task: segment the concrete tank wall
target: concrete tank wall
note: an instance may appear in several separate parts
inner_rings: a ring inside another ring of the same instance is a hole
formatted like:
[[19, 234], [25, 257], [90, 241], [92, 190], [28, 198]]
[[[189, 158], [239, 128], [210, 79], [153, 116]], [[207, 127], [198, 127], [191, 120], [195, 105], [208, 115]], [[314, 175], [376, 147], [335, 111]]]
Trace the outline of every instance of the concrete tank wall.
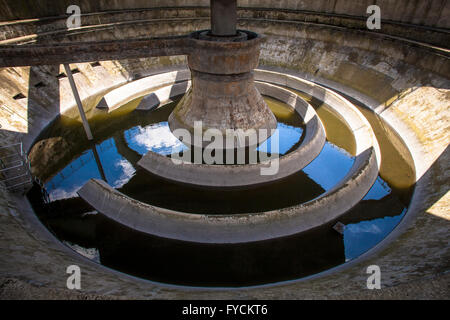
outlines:
[[[0, 224], [1, 242], [0, 279], [23, 279], [39, 293], [58, 292], [66, 287], [66, 265], [79, 264], [83, 271], [83, 293], [87, 295], [98, 294], [142, 298], [260, 298], [389, 297], [393, 290], [399, 294], [436, 294], [436, 288], [421, 290], [438, 277], [437, 288], [449, 279], [442, 275], [448, 270], [449, 195], [448, 190], [450, 156], [448, 150], [450, 135], [448, 129], [450, 89], [450, 60], [446, 51], [374, 34], [331, 26], [311, 24], [306, 27], [299, 22], [262, 20], [241, 20], [240, 26], [266, 34], [268, 38], [262, 49], [260, 63], [262, 67], [292, 72], [345, 93], [373, 109], [398, 131], [413, 155], [417, 174], [417, 187], [406, 217], [399, 227], [378, 247], [351, 263], [311, 279], [266, 287], [228, 290], [187, 289], [148, 282], [109, 270], [77, 255], [58, 242], [40, 223], [23, 197], [0, 191]], [[30, 68], [0, 68], [0, 88], [1, 118], [0, 138], [2, 144], [22, 139], [29, 145], [41, 130], [60, 112], [70, 114], [70, 110], [75, 104], [66, 78], [55, 77], [63, 70], [58, 66], [42, 66]], [[93, 95], [98, 99], [104, 93], [128, 81], [185, 64], [184, 56], [100, 62], [100, 66], [87, 63], [71, 66], [80, 70], [74, 76], [86, 109], [94, 106]], [[365, 286], [367, 278], [366, 266], [377, 263], [382, 269], [384, 291], [368, 293]], [[175, 22], [160, 23], [161, 30], [169, 30]], [[281, 2], [286, 8], [298, 3], [293, 1]], [[21, 92], [26, 98], [16, 99], [12, 98]], [[421, 283], [424, 278], [432, 280]]]
[[[297, 1], [289, 0], [238, 0], [238, 7], [271, 8], [298, 10], [316, 12], [326, 14], [333, 14], [360, 17], [367, 17], [366, 9], [370, 5], [375, 4], [381, 7], [382, 13], [382, 19], [413, 24], [443, 28], [450, 28], [450, 22], [448, 18], [450, 12], [450, 3], [445, 0], [417, 0], [413, 1], [407, 0], [381, 0], [377, 1], [369, 0], [301, 0]], [[47, 0], [22, 2], [11, 0], [0, 0], [0, 21], [5, 21], [32, 18], [65, 15], [67, 7], [72, 4], [80, 6], [82, 13], [89, 13], [103, 11], [143, 8], [172, 7], [190, 6], [201, 7], [209, 7], [209, 0], [160, 0], [156, 1], [138, 0], [117, 1], [61, 0], [57, 1]]]
[[125, 0], [127, 1], [107, 0], [94, 1], [86, 0], [60, 0], [56, 1], [52, 0], [28, 1], [0, 0], [0, 21], [4, 21], [31, 18], [65, 15], [67, 8], [71, 5], [78, 5], [81, 9], [82, 13], [88, 13], [113, 10], [138, 9], [164, 7], [200, 6], [209, 7], [209, 0], [154, 0], [150, 1], [146, 0]]
[[242, 7], [254, 7], [277, 8], [318, 12], [325, 14], [330, 14], [345, 15], [359, 17], [368, 17], [366, 11], [368, 6], [374, 4], [378, 5], [381, 9], [382, 19], [406, 23], [445, 28], [450, 28], [450, 23], [448, 17], [450, 13], [450, 3], [445, 0], [420, 0], [416, 1], [406, 0], [380, 0], [376, 1], [370, 0], [298, 0], [300, 1], [284, 0], [277, 1], [269, 0], [242, 0], [237, 3]]
[[[39, 19], [26, 19], [11, 21], [0, 22], [0, 44], [26, 43], [35, 42], [88, 41], [144, 37], [156, 37], [165, 32], [175, 35], [183, 34], [187, 24], [193, 26], [193, 30], [210, 27], [209, 18], [210, 8], [203, 6], [187, 6], [181, 7], [164, 8], [159, 7], [134, 9], [130, 8], [121, 11], [101, 9], [91, 13], [82, 10], [81, 23], [81, 28], [68, 31], [66, 25], [67, 15], [61, 14], [40, 17]], [[329, 25], [338, 28], [344, 28], [367, 31], [366, 21], [367, 15], [363, 11], [362, 15], [355, 15], [306, 10], [297, 10], [271, 7], [267, 4], [259, 6], [252, 2], [252, 6], [238, 8], [238, 20], [242, 23], [248, 21], [257, 21], [261, 23], [265, 20], [293, 21], [307, 26], [311, 24]], [[445, 48], [449, 48], [449, 30], [445, 26], [431, 27], [416, 21], [383, 20], [380, 30], [373, 30], [373, 32], [394, 37], [401, 37]], [[160, 22], [165, 26], [169, 20], [173, 22], [170, 26], [170, 31], [159, 27]]]

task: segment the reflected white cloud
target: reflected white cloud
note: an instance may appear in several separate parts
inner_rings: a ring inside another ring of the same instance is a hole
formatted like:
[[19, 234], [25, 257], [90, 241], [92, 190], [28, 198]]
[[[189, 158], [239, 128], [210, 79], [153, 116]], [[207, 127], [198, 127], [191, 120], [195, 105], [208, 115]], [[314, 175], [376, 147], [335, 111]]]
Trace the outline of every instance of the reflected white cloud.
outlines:
[[377, 244], [391, 232], [398, 224], [406, 212], [406, 208], [404, 208], [401, 214], [391, 217], [387, 216], [385, 217], [367, 221], [363, 221], [353, 224], [346, 225], [344, 232], [344, 244], [346, 261], [356, 258]]
[[98, 263], [100, 263], [100, 254], [98, 249], [94, 248], [85, 248], [76, 244], [67, 241], [63, 241], [63, 243], [81, 255]]
[[144, 147], [146, 150], [156, 152], [160, 154], [167, 155], [180, 150], [184, 145], [171, 132], [167, 122], [150, 125], [143, 128], [141, 126], [137, 127], [138, 132], [131, 139], [132, 144], [136, 144], [140, 147]]
[[131, 163], [124, 159], [120, 160], [113, 165], [121, 171], [120, 176], [111, 185], [115, 188], [120, 188], [124, 185], [129, 181], [136, 171], [132, 165], [131, 164]]
[[358, 233], [371, 233], [375, 234], [380, 233], [383, 231], [377, 226], [378, 225], [366, 223], [368, 224], [350, 224], [346, 226], [346, 230], [347, 232]]
[[51, 190], [49, 193], [50, 199], [52, 201], [76, 197], [78, 196], [77, 192], [81, 187], [83, 185], [74, 185], [73, 187], [68, 190], [63, 187]]

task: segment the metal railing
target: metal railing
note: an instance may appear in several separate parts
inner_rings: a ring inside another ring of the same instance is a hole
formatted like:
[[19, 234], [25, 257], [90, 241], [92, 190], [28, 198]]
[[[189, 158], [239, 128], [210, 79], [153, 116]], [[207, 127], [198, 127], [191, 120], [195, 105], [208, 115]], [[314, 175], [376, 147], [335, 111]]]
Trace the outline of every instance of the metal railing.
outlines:
[[31, 188], [33, 181], [30, 165], [27, 154], [24, 153], [22, 142], [0, 147], [0, 188], [12, 192], [26, 192]]

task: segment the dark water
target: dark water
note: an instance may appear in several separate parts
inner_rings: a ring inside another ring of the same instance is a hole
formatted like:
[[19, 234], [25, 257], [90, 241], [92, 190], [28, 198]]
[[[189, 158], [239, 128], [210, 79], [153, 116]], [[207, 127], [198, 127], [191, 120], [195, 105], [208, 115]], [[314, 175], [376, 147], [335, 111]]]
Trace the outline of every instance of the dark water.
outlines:
[[[334, 223], [306, 233], [274, 240], [238, 245], [205, 245], [152, 237], [129, 229], [108, 220], [94, 211], [75, 192], [91, 178], [104, 179], [113, 187], [135, 199], [157, 206], [197, 214], [226, 214], [264, 211], [298, 204], [316, 198], [331, 188], [344, 177], [353, 164], [354, 139], [340, 118], [319, 101], [309, 99], [324, 123], [327, 133], [327, 141], [320, 155], [304, 169], [281, 181], [269, 185], [239, 190], [218, 191], [180, 185], [166, 181], [137, 168], [136, 163], [147, 151], [168, 155], [175, 150], [181, 151], [185, 146], [173, 136], [168, 128], [167, 118], [176, 103], [169, 104], [151, 112], [133, 111], [134, 101], [119, 114], [97, 114], [90, 119], [95, 141], [89, 144], [83, 136], [81, 123], [61, 117], [42, 133], [30, 153], [35, 174], [41, 177], [50, 196], [51, 204], [40, 203], [37, 189], [31, 191], [29, 197], [42, 222], [62, 241], [81, 254], [112, 268], [151, 280], [188, 285], [237, 286], [258, 284], [298, 278], [319, 272], [353, 259], [374, 246], [395, 228], [406, 211], [412, 186], [398, 188], [389, 184], [380, 176], [361, 202], [340, 220], [346, 226], [343, 236], [332, 229]], [[302, 121], [284, 105], [276, 100], [267, 98], [267, 102], [277, 117], [280, 140], [280, 153], [285, 154], [302, 139], [304, 128]], [[402, 166], [405, 156], [389, 159]], [[38, 163], [44, 157], [48, 165]]]

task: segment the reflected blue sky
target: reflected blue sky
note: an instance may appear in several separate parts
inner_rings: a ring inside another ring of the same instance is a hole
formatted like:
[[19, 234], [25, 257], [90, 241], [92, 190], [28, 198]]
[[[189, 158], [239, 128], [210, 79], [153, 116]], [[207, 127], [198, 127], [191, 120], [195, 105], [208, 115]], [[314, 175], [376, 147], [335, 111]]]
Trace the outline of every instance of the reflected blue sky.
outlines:
[[[77, 196], [76, 192], [91, 178], [101, 179], [99, 168], [94, 156], [92, 149], [86, 150], [45, 184], [51, 200], [53, 201]], [[395, 216], [349, 224], [345, 227], [344, 236], [345, 258], [349, 260], [357, 257], [375, 245], [394, 229], [406, 212], [406, 208]], [[142, 156], [150, 151], [165, 155], [188, 149], [171, 133], [167, 122], [161, 122], [143, 127], [136, 126], [126, 130], [122, 133], [127, 147]], [[344, 150], [332, 144], [327, 141], [318, 157], [307, 166], [303, 170], [307, 175], [326, 190], [328, 190], [338, 183], [347, 174], [354, 162], [354, 158]], [[130, 162], [120, 154], [117, 148], [115, 138], [111, 137], [96, 145], [97, 152], [108, 183], [115, 188], [120, 188], [124, 185], [136, 174], [136, 170]], [[280, 141], [279, 148], [280, 154], [284, 154], [288, 151], [302, 138], [303, 128], [289, 125], [279, 122], [277, 126]], [[375, 183], [363, 200], [379, 200], [390, 194], [392, 190], [385, 181], [378, 177]], [[271, 151], [272, 137], [258, 147], [259, 151]]]
[[[150, 125], [145, 127], [137, 126], [134, 127], [125, 131], [125, 138], [130, 148], [143, 155], [150, 151], [163, 155], [167, 155], [180, 152], [188, 148], [172, 134], [169, 127], [168, 122], [161, 122], [159, 123]], [[300, 139], [303, 133], [303, 128], [291, 126], [280, 122], [278, 122], [277, 127], [279, 138], [279, 150], [280, 154], [284, 154], [292, 148]], [[270, 151], [272, 146], [272, 137], [269, 137], [264, 143], [259, 146], [257, 150], [265, 152]]]
[[[129, 181], [136, 171], [132, 164], [128, 161], [118, 152], [114, 138], [109, 138], [96, 145], [97, 150], [101, 164], [97, 164], [92, 149], [86, 150], [45, 184], [46, 188], [49, 193], [51, 201], [73, 197], [77, 196], [76, 192], [91, 178], [101, 179], [99, 165], [103, 168], [108, 183], [115, 188], [120, 188]], [[150, 151], [164, 155], [168, 155], [188, 148], [174, 136], [169, 129], [168, 122], [161, 122], [143, 127], [137, 126], [131, 128], [123, 132], [127, 146], [141, 155], [143, 155]], [[283, 124], [278, 122], [278, 128], [280, 139], [280, 149], [282, 153], [286, 152], [301, 139], [303, 129]], [[269, 144], [270, 151], [270, 141], [267, 141]]]
[[[78, 189], [91, 178], [101, 178], [92, 150], [88, 149], [51, 179], [46, 186], [52, 200], [74, 197]], [[165, 155], [187, 149], [188, 148], [171, 133], [167, 122], [161, 122], [143, 127], [135, 126], [123, 132], [127, 146], [142, 156], [150, 151]], [[346, 151], [330, 143], [326, 142], [319, 156], [302, 170], [327, 191], [343, 179], [355, 161]], [[123, 157], [118, 151], [113, 138], [109, 138], [96, 146], [107, 181], [112, 187], [119, 188], [126, 184], [135, 173], [135, 169], [132, 164]], [[279, 152], [284, 154], [294, 146], [300, 139], [303, 133], [303, 128], [292, 126], [279, 122], [277, 128], [279, 136]], [[387, 184], [379, 176], [374, 185], [364, 199], [381, 199], [392, 191]], [[272, 137], [258, 147], [259, 151], [271, 150], [272, 142]]]
[[275, 133], [260, 145], [256, 150], [263, 152], [272, 152], [272, 149], [276, 153], [283, 155], [291, 149], [300, 139], [303, 133], [303, 128], [293, 126], [278, 122], [276, 130], [277, 130], [279, 142], [278, 151], [274, 142], [277, 136]]
[[[77, 196], [76, 192], [91, 178], [101, 179], [100, 172], [94, 157], [93, 151], [89, 148], [57, 174], [49, 181], [45, 185], [50, 197], [51, 201], [73, 197]], [[103, 169], [108, 183], [115, 188], [119, 188], [129, 181], [135, 173], [134, 167], [124, 158], [118, 152], [113, 138], [109, 138], [96, 146]]]
[[344, 233], [344, 239], [345, 255], [346, 261], [356, 258], [377, 244], [389, 234], [398, 224], [406, 213], [406, 207], [400, 214], [392, 217], [386, 217], [367, 221], [363, 221], [355, 224], [349, 224], [345, 226]]
[[326, 190], [330, 189], [344, 178], [354, 163], [354, 158], [344, 150], [332, 144], [327, 141], [318, 157], [315, 159], [307, 166], [303, 170], [307, 175]]
[[392, 190], [391, 189], [388, 185], [381, 177], [377, 177], [377, 179], [374, 184], [366, 195], [363, 199], [364, 200], [379, 200], [390, 194]]
[[92, 178], [100, 178], [100, 174], [97, 168], [92, 150], [87, 150], [80, 156], [74, 160], [45, 184], [45, 186], [50, 196], [51, 201], [68, 198], [76, 196], [76, 191], [83, 186], [85, 182]]

